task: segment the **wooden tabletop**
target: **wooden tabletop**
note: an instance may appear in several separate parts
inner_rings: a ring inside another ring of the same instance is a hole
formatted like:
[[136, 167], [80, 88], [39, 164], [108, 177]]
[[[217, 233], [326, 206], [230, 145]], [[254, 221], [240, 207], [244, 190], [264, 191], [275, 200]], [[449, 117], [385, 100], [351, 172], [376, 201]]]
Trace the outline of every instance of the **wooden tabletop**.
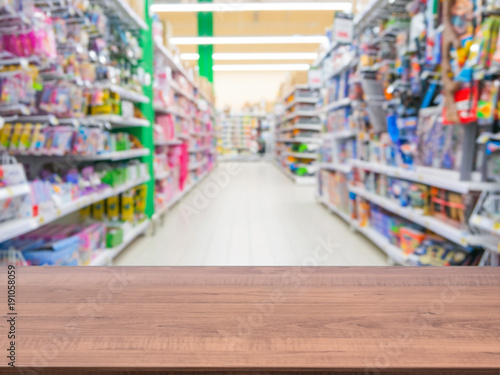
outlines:
[[[146, 370], [173, 374], [182, 371], [209, 371], [213, 374], [246, 373], [286, 373], [291, 370], [303, 372], [376, 374], [427, 373], [500, 374], [500, 268], [285, 268], [268, 267], [88, 268], [62, 268], [26, 267], [17, 269], [16, 300], [16, 370], [35, 367], [26, 374], [139, 374]], [[3, 298], [1, 329], [2, 350], [8, 348], [7, 301]], [[2, 269], [3, 283], [7, 285], [6, 269]], [[7, 360], [3, 354], [0, 366], [7, 366]]]

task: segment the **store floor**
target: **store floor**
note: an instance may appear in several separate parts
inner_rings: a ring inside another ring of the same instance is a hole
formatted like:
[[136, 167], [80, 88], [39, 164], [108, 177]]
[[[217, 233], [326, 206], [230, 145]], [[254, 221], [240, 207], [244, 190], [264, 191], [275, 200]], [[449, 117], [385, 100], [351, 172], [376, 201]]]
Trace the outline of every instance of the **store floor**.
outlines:
[[[315, 186], [297, 186], [271, 163], [258, 162], [254, 163], [219, 163], [218, 168], [198, 187], [186, 197], [166, 215], [163, 225], [158, 225], [155, 235], [139, 238], [115, 260], [115, 265], [128, 266], [295, 266], [313, 263], [327, 266], [378, 266], [387, 265], [387, 258], [377, 247], [360, 235], [352, 232], [347, 224], [316, 202], [314, 196]], [[211, 193], [217, 193], [213, 183], [216, 175], [225, 183], [216, 198]], [[328, 251], [316, 252], [322, 246]], [[205, 196], [205, 190], [211, 198]]]

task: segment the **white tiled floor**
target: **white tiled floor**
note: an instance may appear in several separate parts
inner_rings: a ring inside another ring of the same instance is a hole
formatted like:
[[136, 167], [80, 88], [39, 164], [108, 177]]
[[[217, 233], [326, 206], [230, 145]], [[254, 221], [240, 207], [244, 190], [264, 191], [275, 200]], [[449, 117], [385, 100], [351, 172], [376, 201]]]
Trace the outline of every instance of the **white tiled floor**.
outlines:
[[[200, 194], [206, 189], [210, 190], [219, 171], [227, 171], [229, 163], [220, 163], [217, 170], [166, 215], [163, 225], [158, 227], [155, 235], [140, 238], [115, 260], [115, 265], [202, 266], [221, 265], [258, 266], [298, 266], [311, 257], [315, 258], [319, 265], [357, 266], [388, 265], [386, 256], [376, 247], [362, 236], [352, 232], [345, 223], [318, 203], [314, 199], [315, 188], [311, 186], [297, 186], [271, 163], [237, 163], [237, 175], [230, 177], [227, 187], [223, 188], [217, 197], [208, 200], [208, 205], [187, 219], [189, 209], [200, 208]], [[339, 245], [325, 261], [322, 256], [324, 252], [318, 257], [314, 255], [320, 240], [328, 241]]]

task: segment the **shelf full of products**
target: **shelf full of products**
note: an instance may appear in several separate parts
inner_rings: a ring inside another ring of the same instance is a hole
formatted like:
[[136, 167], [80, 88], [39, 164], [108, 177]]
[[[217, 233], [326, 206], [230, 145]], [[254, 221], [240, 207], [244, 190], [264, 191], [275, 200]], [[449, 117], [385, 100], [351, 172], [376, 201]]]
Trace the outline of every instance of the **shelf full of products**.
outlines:
[[257, 114], [247, 113], [231, 114], [219, 113], [218, 117], [219, 119], [216, 129], [217, 135], [217, 150], [220, 160], [236, 160], [247, 161], [254, 160], [261, 150], [262, 134], [262, 121], [266, 118], [266, 114]]
[[[354, 19], [354, 43], [334, 43], [321, 63], [324, 82], [322, 110], [326, 115], [326, 132], [320, 152], [319, 200], [380, 247], [396, 263], [407, 265], [498, 265], [500, 214], [497, 198], [500, 191], [500, 146], [498, 134], [498, 94], [500, 71], [496, 72], [496, 57], [500, 51], [500, 22], [488, 4], [489, 12], [474, 11], [476, 4], [468, 0], [463, 14], [455, 14], [448, 0], [443, 3], [397, 0], [393, 2], [373, 1], [367, 10]], [[453, 38], [454, 46], [461, 45], [458, 52], [449, 54], [449, 38]], [[492, 48], [486, 51], [483, 42], [484, 35], [491, 39]], [[463, 27], [458, 27], [456, 22], [446, 22], [454, 17], [463, 22]]]
[[[193, 76], [179, 63], [175, 62], [169, 51], [152, 42], [154, 30], [159, 30], [146, 10], [146, 20], [142, 20], [124, 0], [82, 2], [69, 0], [61, 8], [57, 2], [7, 1], [0, 4], [0, 11], [7, 19], [0, 27], [0, 34], [5, 42], [0, 49], [0, 76], [2, 94], [0, 100], [0, 206], [0, 261], [28, 265], [109, 265], [114, 258], [148, 228], [151, 217], [169, 203], [169, 198], [180, 196], [186, 189], [192, 189], [214, 166], [213, 96], [207, 83]], [[21, 42], [29, 38], [34, 42], [29, 44]], [[153, 53], [158, 64], [153, 68]]]
[[123, 242], [124, 234], [147, 225], [150, 213], [151, 155], [148, 135], [152, 134], [151, 121], [146, 114], [152, 98], [145, 94], [148, 78], [144, 64], [144, 37], [150, 29], [124, 0], [99, 1], [91, 2], [67, 1], [62, 8], [58, 2], [7, 1], [2, 3], [0, 12], [6, 16], [0, 28], [0, 33], [4, 41], [0, 53], [0, 74], [1, 86], [0, 113], [3, 117], [0, 134], [0, 203], [3, 208], [0, 214], [0, 259], [2, 263], [12, 260], [19, 264], [40, 265], [88, 265], [98, 250], [110, 248], [119, 249], [123, 243], [132, 241], [136, 235], [129, 237]]
[[157, 38], [155, 42], [154, 77], [154, 105], [155, 117], [154, 136], [155, 144], [154, 165], [155, 175], [160, 177], [156, 179], [155, 196], [156, 217], [161, 217], [174, 204], [183, 197], [215, 167], [216, 160], [215, 147], [215, 110], [209, 96], [178, 61], [174, 58], [174, 54]]
[[307, 85], [295, 85], [292, 89], [288, 91], [281, 100], [283, 111], [277, 118], [275, 133], [276, 146], [274, 155], [276, 164], [285, 174], [298, 184], [315, 184], [318, 165], [316, 161], [318, 158], [318, 151], [322, 141], [321, 134], [323, 127], [319, 116], [316, 107], [320, 94], [319, 89], [314, 89]]

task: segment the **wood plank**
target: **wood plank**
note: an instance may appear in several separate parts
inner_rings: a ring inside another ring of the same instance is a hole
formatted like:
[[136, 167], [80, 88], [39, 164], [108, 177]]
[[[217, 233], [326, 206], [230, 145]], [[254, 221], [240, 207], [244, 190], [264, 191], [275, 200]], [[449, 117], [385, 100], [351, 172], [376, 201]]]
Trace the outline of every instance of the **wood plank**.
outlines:
[[[34, 374], [131, 374], [152, 373], [185, 374], [203, 371], [214, 374], [292, 373], [425, 374], [498, 374], [500, 366], [500, 268], [409, 268], [193, 267], [164, 268], [160, 267], [70, 268], [26, 267], [17, 269], [17, 367], [36, 367]], [[7, 347], [7, 301], [0, 322], [2, 349]], [[1, 373], [17, 373], [18, 368], [9, 372], [5, 357], [0, 364]], [[6, 270], [2, 269], [2, 279], [6, 286]]]

